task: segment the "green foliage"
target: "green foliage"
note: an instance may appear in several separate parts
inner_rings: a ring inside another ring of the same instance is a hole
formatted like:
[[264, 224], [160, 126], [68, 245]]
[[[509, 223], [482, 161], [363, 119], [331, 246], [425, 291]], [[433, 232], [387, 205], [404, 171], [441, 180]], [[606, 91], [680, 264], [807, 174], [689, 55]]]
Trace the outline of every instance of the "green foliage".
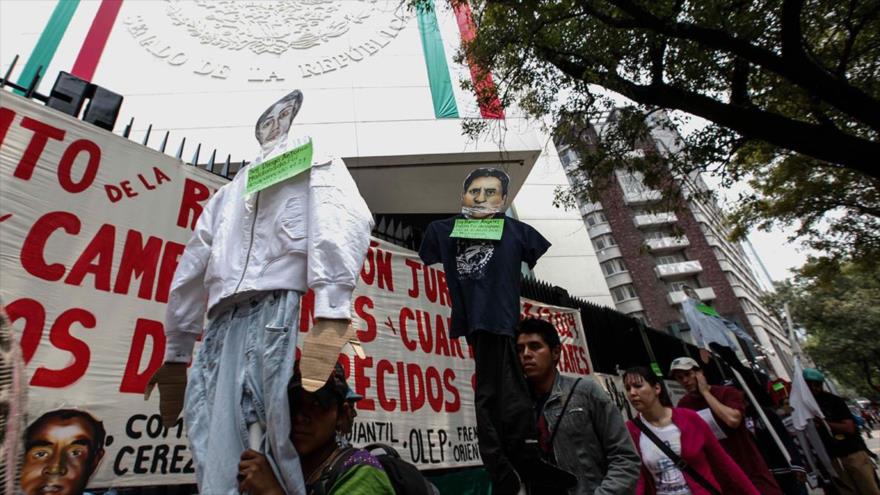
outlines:
[[834, 267], [826, 261], [814, 259], [801, 268], [794, 282], [779, 285], [773, 306], [777, 311], [783, 302], [789, 302], [792, 316], [798, 325], [807, 330], [806, 351], [821, 368], [830, 371], [841, 384], [863, 395], [876, 398], [880, 397], [880, 339], [878, 335], [880, 324], [880, 267], [876, 264], [844, 263]]
[[[471, 0], [479, 33], [459, 57], [492, 72], [501, 89], [498, 96], [509, 109], [514, 103], [529, 115], [550, 119], [580, 154], [584, 180], [573, 194], [592, 199], [617, 167], [643, 172], [647, 186], [660, 188], [673, 203], [681, 191], [668, 182], [668, 170], [685, 181], [699, 171], [719, 173], [725, 186], [747, 178], [755, 193], [741, 196], [734, 218], [734, 235], [743, 235], [752, 227], [769, 228], [776, 223], [799, 225], [798, 236], [835, 256], [876, 257], [880, 252], [878, 235], [880, 130], [880, 0], [706, 0], [698, 2], [666, 0]], [[700, 129], [653, 151], [644, 143], [651, 129], [674, 136], [683, 126]], [[627, 97], [634, 105], [612, 113], [619, 102], [608, 91]], [[633, 146], [649, 149], [645, 157], [632, 157]], [[609, 121], [595, 132], [589, 124]]]

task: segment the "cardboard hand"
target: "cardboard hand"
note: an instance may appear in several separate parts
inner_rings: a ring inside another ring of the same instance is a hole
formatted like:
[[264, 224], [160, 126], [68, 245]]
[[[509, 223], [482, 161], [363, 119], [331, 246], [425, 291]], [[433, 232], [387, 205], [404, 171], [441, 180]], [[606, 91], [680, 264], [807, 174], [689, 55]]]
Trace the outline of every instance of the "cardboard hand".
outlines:
[[344, 345], [355, 338], [355, 331], [348, 320], [316, 319], [315, 324], [308, 332], [302, 346], [302, 354], [299, 365], [302, 377], [302, 384], [304, 389], [309, 392], [313, 392], [321, 388], [327, 381]]
[[182, 411], [187, 381], [187, 364], [170, 362], [162, 365], [151, 378], [145, 390], [144, 399], [148, 401], [153, 389], [158, 384], [160, 397], [160, 403], [159, 407], [163, 425], [169, 428], [175, 424]]

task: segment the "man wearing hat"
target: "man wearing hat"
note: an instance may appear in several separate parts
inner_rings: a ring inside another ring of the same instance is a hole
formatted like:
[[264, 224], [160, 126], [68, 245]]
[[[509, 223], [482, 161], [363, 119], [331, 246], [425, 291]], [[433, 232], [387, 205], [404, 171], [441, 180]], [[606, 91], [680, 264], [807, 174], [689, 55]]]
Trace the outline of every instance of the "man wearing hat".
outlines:
[[833, 464], [841, 482], [837, 486], [841, 494], [880, 495], [873, 471], [873, 466], [866, 450], [863, 440], [860, 436], [851, 412], [843, 399], [824, 390], [825, 377], [819, 370], [812, 368], [804, 368], [803, 377], [807, 384], [824, 416], [833, 438], [826, 442], [829, 454], [839, 460]]
[[739, 465], [755, 486], [764, 495], [782, 495], [782, 492], [768, 468], [743, 420], [747, 404], [742, 392], [732, 387], [709, 385], [697, 361], [689, 357], [680, 357], [673, 360], [669, 374], [688, 392], [678, 402], [677, 407], [698, 411], [708, 423], [715, 422], [718, 428], [712, 427], [719, 438], [721, 445], [734, 461]]

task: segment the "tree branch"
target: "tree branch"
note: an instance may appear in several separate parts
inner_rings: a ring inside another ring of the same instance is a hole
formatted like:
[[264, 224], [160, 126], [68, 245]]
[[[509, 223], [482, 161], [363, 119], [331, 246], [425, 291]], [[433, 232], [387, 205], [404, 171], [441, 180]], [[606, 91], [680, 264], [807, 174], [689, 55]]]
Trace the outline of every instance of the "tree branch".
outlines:
[[[817, 97], [880, 132], [880, 101], [818, 65], [804, 55], [802, 43], [798, 40], [794, 47], [788, 49], [794, 51], [792, 56], [781, 56], [769, 50], [752, 44], [748, 41], [734, 37], [722, 30], [709, 28], [686, 22], [668, 22], [656, 16], [630, 0], [608, 0], [637, 21], [641, 23], [640, 27], [676, 38], [690, 40], [707, 47], [724, 51], [741, 57], [755, 64], [778, 74]], [[800, 12], [798, 6], [802, 0], [787, 0], [789, 11], [784, 14], [790, 16]], [[794, 28], [789, 19], [788, 36], [793, 30], [798, 36], [800, 32], [799, 21]], [[798, 50], [796, 46], [800, 47], [801, 56], [794, 56]]]
[[[753, 107], [745, 107], [722, 103], [709, 97], [665, 84], [639, 85], [610, 72], [601, 73], [591, 72], [592, 79], [587, 82], [594, 82], [644, 105], [652, 105], [681, 110], [707, 119], [732, 130], [745, 137], [764, 141], [832, 163], [839, 163], [869, 176], [880, 177], [880, 171], [874, 165], [874, 158], [880, 155], [880, 144], [821, 126], [791, 119]], [[535, 46], [539, 53], [562, 72], [577, 80], [584, 80], [587, 67], [573, 62], [549, 47]]]

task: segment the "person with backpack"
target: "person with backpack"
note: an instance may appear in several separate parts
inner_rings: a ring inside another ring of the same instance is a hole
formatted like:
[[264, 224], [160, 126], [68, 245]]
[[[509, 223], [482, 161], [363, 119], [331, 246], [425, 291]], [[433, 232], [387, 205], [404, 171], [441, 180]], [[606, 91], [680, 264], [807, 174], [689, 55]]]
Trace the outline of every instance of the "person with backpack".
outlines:
[[636, 487], [636, 494], [677, 495], [724, 495], [728, 494], [756, 495], [760, 493], [745, 474], [724, 450], [708, 425], [695, 411], [682, 408], [673, 408], [667, 394], [663, 390], [663, 381], [650, 370], [644, 367], [629, 368], [624, 374], [623, 379], [628, 400], [639, 415], [636, 419], [627, 421], [627, 426], [642, 460], [641, 475]]
[[562, 374], [557, 370], [561, 352], [561, 340], [554, 325], [546, 320], [530, 318], [520, 322], [517, 328], [517, 351], [532, 393], [539, 439], [539, 445], [546, 461], [576, 475], [576, 485], [564, 490], [554, 485], [556, 480], [536, 477], [528, 482], [533, 494], [547, 493], [577, 495], [630, 495], [635, 487], [639, 474], [639, 458], [623, 423], [623, 418], [610, 398], [591, 377], [574, 377]]
[[[413, 465], [404, 461], [393, 447], [378, 442], [361, 449], [351, 446], [346, 437], [350, 432], [357, 413], [353, 404], [363, 398], [351, 389], [346, 382], [343, 368], [337, 363], [330, 378], [322, 388], [313, 393], [303, 390], [298, 371], [294, 374], [289, 393], [293, 428], [291, 439], [301, 459], [307, 495], [436, 495], [437, 491]], [[242, 454], [239, 469], [240, 491], [253, 494], [270, 495], [283, 494], [273, 471], [263, 454], [249, 449]]]
[[[291, 439], [300, 458], [307, 495], [337, 495], [350, 494], [395, 495], [396, 491], [380, 461], [367, 451], [352, 447], [344, 436], [349, 432], [354, 415], [354, 402], [361, 397], [352, 394], [346, 382], [342, 367], [337, 364], [330, 378], [323, 387], [312, 393], [303, 389], [299, 373], [295, 374], [290, 384], [289, 391], [292, 425]], [[239, 490], [250, 494], [273, 495], [284, 493], [271, 466], [264, 454], [249, 449], [242, 453], [238, 468]]]

